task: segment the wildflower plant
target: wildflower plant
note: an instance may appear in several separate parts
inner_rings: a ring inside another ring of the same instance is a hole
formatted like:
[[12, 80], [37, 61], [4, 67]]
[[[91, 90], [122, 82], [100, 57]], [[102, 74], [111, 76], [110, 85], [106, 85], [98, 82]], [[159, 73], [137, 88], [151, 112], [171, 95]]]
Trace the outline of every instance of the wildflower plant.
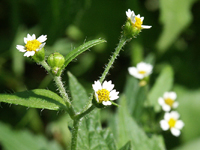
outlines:
[[[47, 56], [45, 54], [45, 46], [47, 41], [47, 35], [42, 35], [37, 38], [35, 34], [29, 35], [28, 33], [24, 40], [25, 45], [17, 45], [16, 47], [20, 52], [24, 52], [24, 56], [34, 60], [37, 64], [42, 66], [52, 78], [59, 93], [59, 95], [53, 91], [45, 89], [37, 89], [14, 93], [12, 94], [0, 94], [0, 102], [20, 105], [33, 108], [46, 109], [57, 111], [65, 111], [72, 123], [68, 126], [66, 126], [66, 130], [69, 131], [70, 139], [67, 143], [65, 148], [73, 150], [81, 149], [85, 150], [89, 149], [102, 150], [107, 149], [112, 150], [141, 149], [146, 150], [165, 149], [164, 143], [157, 143], [162, 140], [157, 135], [150, 137], [147, 136], [145, 132], [150, 132], [147, 129], [151, 128], [151, 134], [156, 133], [161, 128], [156, 128], [159, 123], [155, 118], [156, 114], [154, 110], [149, 112], [155, 105], [151, 105], [158, 97], [163, 90], [159, 90], [164, 81], [167, 88], [169, 83], [165, 76], [169, 77], [170, 70], [165, 71], [150, 91], [145, 87], [140, 87], [135, 80], [128, 79], [124, 93], [119, 92], [113, 83], [116, 81], [111, 80], [106, 80], [107, 75], [112, 67], [122, 48], [130, 41], [138, 36], [143, 29], [150, 29], [152, 26], [143, 25], [144, 17], [141, 17], [140, 14], [136, 15], [134, 11], [128, 9], [124, 15], [126, 19], [125, 23], [122, 27], [122, 30], [118, 44], [111, 56], [100, 78], [95, 81], [91, 81], [91, 89], [92, 93], [88, 96], [85, 89], [78, 81], [75, 76], [68, 72], [69, 81], [70, 97], [65, 86], [62, 77], [69, 64], [78, 56], [87, 50], [99, 44], [106, 42], [104, 39], [95, 39], [87, 42], [72, 50], [64, 57], [60, 52], [55, 52]], [[184, 123], [179, 118], [178, 112], [166, 112], [164, 119], [160, 123], [162, 129], [166, 130], [170, 129], [175, 136], [179, 136]], [[139, 62], [136, 67], [129, 67], [128, 70], [131, 75], [143, 82], [148, 83], [148, 79], [153, 69], [153, 65], [143, 62]], [[100, 116], [102, 109], [107, 109], [113, 105], [118, 110], [108, 122], [111, 128], [102, 129]], [[174, 102], [176, 96], [172, 93], [168, 93], [158, 102], [167, 110], [167, 106], [174, 107], [178, 105]], [[143, 119], [147, 125], [140, 128], [138, 124]], [[146, 120], [143, 118], [150, 118], [153, 123], [149, 125], [150, 120]], [[146, 112], [147, 116], [143, 116], [143, 111]], [[44, 149], [43, 147], [36, 149]]]

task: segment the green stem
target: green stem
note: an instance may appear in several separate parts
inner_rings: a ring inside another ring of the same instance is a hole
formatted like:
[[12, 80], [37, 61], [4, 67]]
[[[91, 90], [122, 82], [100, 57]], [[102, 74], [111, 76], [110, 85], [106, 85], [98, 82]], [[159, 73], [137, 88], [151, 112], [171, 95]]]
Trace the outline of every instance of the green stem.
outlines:
[[106, 67], [106, 68], [103, 73], [100, 79], [101, 84], [102, 83], [109, 71], [115, 60], [119, 54], [120, 51], [125, 44], [126, 44], [127, 40], [126, 38], [122, 36], [117, 47], [116, 47], [115, 51], [112, 56]]
[[54, 80], [62, 97], [63, 97], [64, 102], [65, 102], [68, 109], [68, 112], [71, 117], [72, 118], [75, 114], [74, 110], [68, 97], [68, 94], [67, 94], [63, 84], [61, 80], [61, 77], [59, 76], [54, 76]]
[[38, 63], [40, 64], [46, 69], [49, 74], [53, 77], [51, 73], [51, 67], [49, 67], [49, 66], [46, 62], [45, 60], [42, 61]]
[[72, 135], [71, 149], [72, 150], [76, 150], [77, 144], [77, 139], [78, 131], [80, 120], [81, 119], [75, 119], [73, 124]]
[[96, 108], [95, 105], [91, 105], [90, 107], [85, 110], [81, 113], [73, 117], [76, 119], [80, 119], [89, 113]]
[[43, 61], [39, 62], [47, 71], [52, 77], [54, 80], [63, 99], [68, 109], [67, 110], [70, 116], [73, 117], [75, 114], [74, 110], [68, 97], [68, 94], [67, 94], [65, 89], [61, 80], [61, 77], [60, 76], [56, 76], [51, 73], [51, 67], [49, 67], [49, 66], [44, 59]]

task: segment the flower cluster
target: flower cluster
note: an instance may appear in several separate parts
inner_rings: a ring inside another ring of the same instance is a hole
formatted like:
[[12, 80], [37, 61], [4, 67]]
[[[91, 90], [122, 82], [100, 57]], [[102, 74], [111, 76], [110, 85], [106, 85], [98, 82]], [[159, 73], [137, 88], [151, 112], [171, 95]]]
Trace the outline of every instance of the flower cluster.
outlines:
[[164, 119], [160, 121], [160, 125], [163, 130], [165, 131], [170, 129], [171, 133], [175, 136], [179, 136], [181, 132], [179, 131], [183, 128], [184, 124], [182, 120], [178, 120], [180, 116], [178, 112], [176, 111], [170, 111], [173, 109], [177, 108], [179, 104], [176, 100], [177, 96], [175, 92], [165, 92], [163, 96], [164, 97], [159, 97], [158, 102], [161, 106], [163, 110], [164, 112], [165, 110]]
[[112, 88], [114, 88], [114, 84], [111, 83], [111, 81], [104, 81], [102, 85], [101, 84], [99, 80], [97, 81], [95, 81], [93, 85], [92, 84], [93, 89], [95, 92], [95, 97], [97, 104], [101, 104], [99, 105], [103, 104], [105, 106], [111, 105], [113, 103], [112, 101], [117, 99], [119, 98], [118, 94], [120, 93], [118, 92], [114, 89]]
[[24, 56], [30, 57], [28, 56], [34, 56], [35, 53], [39, 51], [44, 47], [46, 43], [45, 42], [47, 39], [47, 35], [42, 35], [38, 38], [36, 40], [36, 37], [34, 33], [32, 36], [29, 34], [28, 33], [26, 38], [25, 36], [24, 39], [25, 46], [21, 45], [17, 45], [16, 48], [21, 52], [25, 52]]
[[137, 64], [136, 67], [130, 67], [128, 68], [129, 74], [135, 77], [136, 78], [140, 79], [141, 82], [140, 83], [141, 87], [142, 86], [146, 85], [146, 83], [148, 80], [149, 75], [152, 73], [153, 66], [150, 64], [143, 62], [141, 62]]
[[127, 22], [125, 24], [123, 30], [124, 28], [123, 32], [125, 37], [129, 39], [130, 38], [136, 37], [141, 31], [143, 29], [149, 29], [153, 26], [142, 25], [143, 23], [144, 17], [140, 17], [140, 14], [136, 15], [135, 14], [133, 10], [132, 12], [129, 8], [127, 12], [126, 10], [127, 20]]

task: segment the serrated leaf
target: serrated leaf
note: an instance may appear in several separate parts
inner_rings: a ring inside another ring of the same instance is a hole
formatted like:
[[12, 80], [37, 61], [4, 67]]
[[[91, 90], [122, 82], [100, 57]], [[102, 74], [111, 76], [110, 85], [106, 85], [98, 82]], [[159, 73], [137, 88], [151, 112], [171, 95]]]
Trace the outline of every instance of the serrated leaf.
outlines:
[[155, 138], [148, 138], [144, 131], [141, 129], [130, 115], [127, 110], [126, 98], [123, 94], [120, 99], [120, 106], [118, 111], [112, 124], [111, 123], [111, 128], [114, 135], [117, 140], [116, 144], [117, 142], [118, 147], [122, 147], [123, 146], [129, 141], [131, 141], [132, 149], [135, 150], [135, 149], [138, 150], [164, 150], [164, 148], [159, 145], [157, 139]]
[[41, 89], [37, 89], [28, 91], [14, 93], [12, 94], [0, 94], [0, 102], [4, 102], [6, 103], [20, 105], [28, 107], [45, 109], [54, 110], [66, 109], [65, 103], [64, 102], [62, 98], [55, 93], [49, 90]]
[[[99, 133], [101, 129], [99, 113], [99, 110], [95, 109], [89, 114], [81, 120], [78, 133], [77, 145], [77, 149], [84, 149], [91, 150], [95, 150], [96, 147], [97, 149], [99, 144], [100, 145], [104, 147], [106, 147], [106, 143], [101, 143], [103, 142]], [[98, 140], [99, 139], [101, 140]]]
[[153, 106], [155, 110], [156, 111], [158, 112], [161, 108], [158, 103], [158, 98], [163, 96], [164, 92], [166, 92], [170, 90], [171, 90], [171, 89], [173, 85], [173, 70], [171, 66], [167, 65], [167, 66], [163, 68], [160, 74], [155, 83], [151, 89], [148, 95], [148, 102], [149, 102], [151, 106]]
[[72, 104], [76, 112], [80, 112], [89, 101], [89, 99], [85, 90], [83, 87], [77, 80], [70, 72], [68, 72], [69, 80], [69, 84], [72, 97], [73, 101], [72, 99]]
[[115, 143], [114, 137], [112, 133], [111, 133], [109, 129], [105, 129], [107, 130], [102, 130], [101, 133], [101, 135], [105, 141], [109, 149], [110, 150], [116, 150], [117, 149]]
[[[196, 0], [161, 0], [160, 3], [160, 13], [161, 11], [160, 20], [163, 25], [164, 25], [164, 29], [159, 40], [157, 44], [158, 50], [160, 50], [162, 52], [166, 50], [176, 39], [183, 30], [191, 23], [192, 19], [191, 9], [192, 5]], [[180, 6], [181, 4], [181, 8]]]
[[87, 42], [76, 48], [67, 54], [65, 58], [65, 62], [62, 68], [61, 68], [59, 73], [57, 74], [61, 74], [60, 73], [72, 60], [85, 51], [92, 47], [101, 43], [106, 42], [105, 40], [99, 39], [94, 39], [96, 40], [92, 40]]
[[5, 124], [0, 122], [0, 142], [2, 147], [7, 150], [45, 150], [62, 150], [61, 146], [59, 145], [54, 141], [48, 141], [44, 136], [40, 135], [35, 135], [30, 132], [27, 130], [16, 131], [11, 129], [8, 125]]

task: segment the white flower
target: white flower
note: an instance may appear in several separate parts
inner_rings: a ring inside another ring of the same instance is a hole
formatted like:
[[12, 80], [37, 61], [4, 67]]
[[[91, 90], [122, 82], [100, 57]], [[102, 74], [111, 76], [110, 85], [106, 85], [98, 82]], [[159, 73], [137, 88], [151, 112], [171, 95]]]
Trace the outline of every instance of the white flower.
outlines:
[[168, 113], [170, 112], [166, 112], [164, 116], [164, 119], [160, 121], [160, 125], [163, 130], [165, 131], [169, 129], [170, 129], [171, 133], [175, 136], [179, 136], [181, 132], [179, 131], [183, 128], [184, 124], [182, 120], [178, 120], [180, 116], [178, 113], [179, 112], [173, 111], [172, 112]]
[[173, 108], [177, 108], [179, 104], [179, 103], [174, 100], [178, 97], [177, 96], [175, 92], [165, 92], [163, 96], [164, 97], [159, 97], [158, 102], [162, 107], [163, 110], [166, 111], [170, 111], [172, 107]]
[[129, 74], [139, 79], [143, 79], [145, 77], [149, 76], [152, 72], [153, 66], [151, 64], [143, 63], [145, 62], [141, 62], [139, 63], [138, 63], [136, 67], [130, 67], [128, 68]]
[[132, 12], [129, 8], [127, 12], [126, 10], [126, 14], [129, 19], [130, 17], [130, 19], [133, 24], [133, 25], [139, 29], [148, 29], [152, 27], [153, 26], [142, 25], [143, 23], [144, 17], [140, 17], [140, 14], [136, 15], [135, 14], [133, 10]]
[[32, 36], [29, 34], [27, 34], [27, 37], [24, 37], [24, 43], [26, 44], [25, 46], [21, 45], [17, 45], [16, 47], [19, 51], [24, 52], [25, 52], [24, 56], [28, 56], [26, 57], [32, 56], [38, 51], [44, 47], [46, 43], [44, 42], [48, 39], [47, 38], [46, 36], [48, 35], [42, 35], [38, 38], [36, 40], [36, 37], [34, 33]]
[[117, 90], [113, 90], [114, 86], [115, 85], [110, 82], [112, 81], [104, 81], [102, 85], [101, 84], [99, 80], [98, 81], [94, 81], [94, 85], [93, 83], [92, 86], [95, 92], [95, 96], [98, 103], [101, 103], [106, 106], [109, 105], [113, 104], [109, 101], [111, 101], [115, 100], [119, 98], [118, 94], [120, 93], [115, 91]]

